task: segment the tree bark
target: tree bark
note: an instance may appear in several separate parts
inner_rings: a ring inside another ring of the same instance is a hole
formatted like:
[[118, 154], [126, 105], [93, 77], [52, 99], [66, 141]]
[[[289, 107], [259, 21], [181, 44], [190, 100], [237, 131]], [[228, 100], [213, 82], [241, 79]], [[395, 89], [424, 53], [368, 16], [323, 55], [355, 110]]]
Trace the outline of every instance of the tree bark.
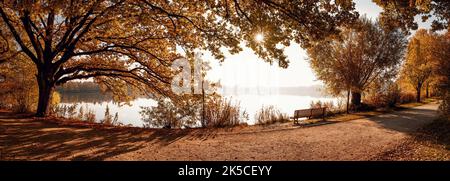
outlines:
[[352, 91], [352, 97], [351, 102], [354, 107], [357, 108], [360, 106], [361, 102], [361, 92], [358, 92]]
[[429, 98], [429, 83], [426, 83], [426, 98]]
[[416, 88], [416, 102], [421, 102], [421, 90], [422, 84], [419, 83]]
[[202, 82], [202, 117], [201, 119], [202, 123], [205, 123], [205, 91], [203, 86], [204, 84], [203, 79]]
[[54, 84], [49, 80], [48, 79], [43, 72], [38, 72], [37, 79], [39, 89], [38, 108], [37, 106], [36, 116], [39, 117], [44, 117], [48, 115], [50, 106], [50, 102], [54, 87]]
[[346, 109], [346, 113], [349, 114], [349, 106], [350, 92], [350, 88], [347, 92], [347, 100]]

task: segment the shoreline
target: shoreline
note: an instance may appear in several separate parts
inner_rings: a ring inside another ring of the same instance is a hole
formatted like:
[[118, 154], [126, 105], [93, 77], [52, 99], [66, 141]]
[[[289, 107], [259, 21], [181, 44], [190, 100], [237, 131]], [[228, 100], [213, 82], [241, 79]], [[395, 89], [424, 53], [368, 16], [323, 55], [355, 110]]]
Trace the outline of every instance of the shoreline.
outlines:
[[[3, 160], [370, 160], [396, 146], [406, 139], [418, 128], [432, 121], [436, 115], [437, 104], [431, 103], [414, 108], [366, 118], [340, 122], [336, 124], [327, 124], [319, 126], [313, 126], [302, 129], [271, 130], [262, 126], [227, 130], [223, 129], [160, 129], [87, 127], [70, 125], [61, 125], [44, 121], [31, 119], [0, 119], [0, 129], [4, 133], [0, 138], [3, 148], [3, 153], [7, 155]], [[415, 116], [413, 123], [406, 117]], [[399, 119], [392, 119], [399, 116], [405, 118]], [[244, 131], [256, 131], [247, 133]]]

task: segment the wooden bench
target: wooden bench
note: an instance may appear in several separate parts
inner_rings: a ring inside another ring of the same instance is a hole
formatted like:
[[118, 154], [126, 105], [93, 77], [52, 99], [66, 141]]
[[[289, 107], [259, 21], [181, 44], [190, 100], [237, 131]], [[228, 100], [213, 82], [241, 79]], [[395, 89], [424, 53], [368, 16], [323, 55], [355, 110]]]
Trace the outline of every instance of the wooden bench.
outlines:
[[318, 116], [322, 116], [322, 119], [326, 118], [325, 117], [326, 111], [326, 107], [322, 107], [324, 108], [315, 108], [307, 109], [295, 110], [294, 112], [294, 116], [292, 117], [290, 117], [294, 119], [294, 124], [298, 124], [298, 119], [300, 118], [307, 117], [309, 120], [312, 117]]

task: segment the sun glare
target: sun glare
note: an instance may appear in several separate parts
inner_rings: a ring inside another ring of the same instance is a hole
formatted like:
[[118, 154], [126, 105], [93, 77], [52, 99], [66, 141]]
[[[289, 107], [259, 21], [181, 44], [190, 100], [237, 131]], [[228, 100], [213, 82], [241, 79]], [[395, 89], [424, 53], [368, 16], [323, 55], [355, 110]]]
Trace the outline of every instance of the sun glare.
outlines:
[[258, 33], [255, 37], [255, 40], [258, 42], [262, 42], [264, 39], [264, 35], [262, 33]]

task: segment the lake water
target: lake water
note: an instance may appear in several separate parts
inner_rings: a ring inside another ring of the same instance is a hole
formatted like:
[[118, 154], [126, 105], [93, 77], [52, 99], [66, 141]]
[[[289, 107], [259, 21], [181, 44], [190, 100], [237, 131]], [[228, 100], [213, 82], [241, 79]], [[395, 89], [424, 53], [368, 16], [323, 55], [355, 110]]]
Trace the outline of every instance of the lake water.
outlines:
[[[140, 127], [144, 126], [140, 116], [141, 106], [154, 106], [157, 104], [155, 100], [144, 98], [139, 98], [130, 102], [130, 105], [119, 105], [113, 102], [110, 97], [103, 95], [89, 93], [87, 94], [72, 94], [61, 94], [61, 101], [60, 105], [70, 105], [77, 104], [77, 111], [82, 105], [84, 110], [91, 109], [96, 115], [96, 120], [98, 121], [104, 119], [105, 107], [108, 106], [112, 115], [118, 112], [118, 117], [120, 122], [126, 125], [130, 124], [134, 126]], [[285, 113], [292, 117], [294, 110], [298, 109], [309, 108], [311, 101], [319, 101], [332, 102], [336, 103], [337, 99], [331, 97], [300, 95], [274, 94], [229, 94], [224, 96], [225, 98], [230, 99], [234, 102], [239, 102], [242, 110], [246, 110], [249, 115], [249, 119], [248, 124], [254, 124], [255, 122], [254, 116], [258, 110], [260, 110], [262, 106], [268, 106], [272, 105], [279, 109], [283, 113]]]

